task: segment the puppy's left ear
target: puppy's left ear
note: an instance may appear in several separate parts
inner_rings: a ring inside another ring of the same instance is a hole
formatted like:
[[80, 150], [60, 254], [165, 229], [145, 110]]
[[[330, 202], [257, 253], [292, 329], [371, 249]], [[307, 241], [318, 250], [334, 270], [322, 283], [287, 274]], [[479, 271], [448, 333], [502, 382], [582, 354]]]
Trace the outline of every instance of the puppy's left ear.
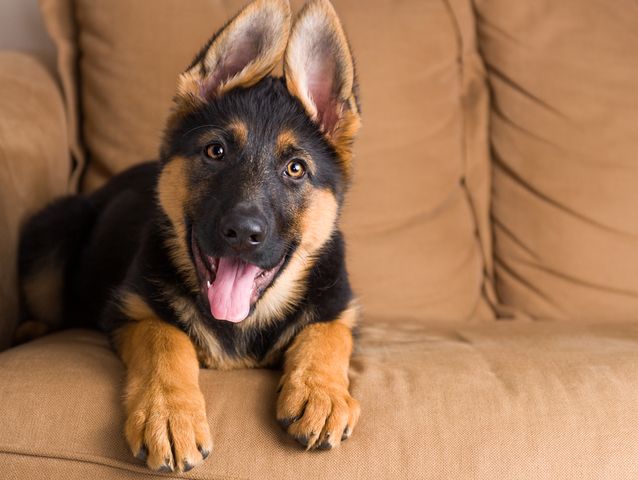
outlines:
[[355, 89], [355, 69], [350, 49], [341, 24], [333, 7], [328, 0], [313, 0], [306, 5], [299, 14], [294, 24], [284, 59], [284, 74], [288, 91], [300, 100], [309, 116], [320, 128], [323, 133], [336, 149], [342, 160], [349, 162], [353, 140], [360, 126], [360, 118]]

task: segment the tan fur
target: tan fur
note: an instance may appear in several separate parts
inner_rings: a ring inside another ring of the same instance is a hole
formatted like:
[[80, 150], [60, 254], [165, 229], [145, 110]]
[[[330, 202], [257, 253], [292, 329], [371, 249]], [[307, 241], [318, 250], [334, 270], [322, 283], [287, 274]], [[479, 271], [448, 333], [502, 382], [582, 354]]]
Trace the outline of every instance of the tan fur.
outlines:
[[289, 433], [307, 445], [307, 449], [318, 448], [331, 448], [339, 445], [342, 440], [350, 435], [359, 418], [360, 410], [359, 403], [351, 397], [348, 391], [349, 384], [348, 369], [353, 344], [350, 325], [357, 313], [353, 308], [349, 308], [335, 321], [327, 323], [314, 323], [309, 325], [297, 335], [292, 344], [285, 354], [284, 371], [280, 384], [280, 392], [277, 402], [277, 419], [286, 425]]
[[336, 321], [346, 326], [351, 330], [357, 325], [360, 314], [360, 306], [357, 300], [353, 299], [350, 303], [347, 309], [342, 312], [339, 317]]
[[195, 350], [187, 335], [175, 327], [159, 319], [139, 296], [129, 293], [122, 301], [123, 311], [132, 321], [119, 329], [115, 337], [116, 345], [127, 368], [125, 407], [126, 411], [125, 436], [132, 451], [137, 457], [146, 449], [146, 462], [150, 469], [167, 469], [183, 471], [201, 462], [212, 447], [204, 400], [198, 385], [199, 366]]
[[183, 218], [187, 202], [191, 194], [188, 190], [186, 167], [186, 160], [182, 157], [173, 157], [162, 170], [159, 179], [157, 193], [160, 205], [170, 220], [173, 227], [173, 232], [168, 232], [167, 247], [174, 263], [185, 277], [193, 291], [199, 290], [197, 275], [189, 254], [190, 246], [186, 245], [187, 233]]
[[331, 236], [335, 229], [338, 215], [338, 205], [337, 200], [332, 192], [327, 189], [313, 189], [308, 198], [308, 206], [300, 217], [299, 223], [302, 236], [300, 248], [304, 250], [308, 256], [317, 254]]
[[219, 85], [213, 95], [217, 96], [238, 87], [248, 87], [254, 85], [271, 71], [282, 57], [287, 43], [290, 26], [290, 7], [288, 2], [284, 0], [256, 0], [243, 9], [216, 38], [209, 48], [201, 64], [196, 65], [180, 76], [178, 83], [178, 97], [193, 97], [203, 99], [201, 93], [206, 74], [214, 71], [219, 63], [223, 58], [225, 51], [237, 38], [253, 25], [259, 25], [266, 28], [264, 42], [268, 47], [263, 49], [260, 55], [247, 65], [243, 70], [233, 77], [226, 80]]
[[229, 124], [228, 128], [232, 133], [239, 146], [243, 148], [247, 145], [249, 132], [246, 123], [240, 120], [235, 120]]
[[194, 109], [205, 102], [205, 98], [203, 98], [200, 92], [201, 88], [202, 77], [201, 73], [193, 69], [191, 69], [181, 75], [178, 80], [176, 101], [180, 104], [180, 112], [187, 111], [190, 109]]
[[155, 314], [149, 306], [139, 295], [126, 292], [120, 300], [121, 309], [128, 319], [136, 321], [154, 318]]
[[336, 150], [345, 168], [346, 174], [350, 175], [350, 164], [353, 140], [360, 127], [361, 121], [354, 93], [355, 74], [353, 61], [348, 43], [337, 15], [330, 2], [326, 0], [313, 0], [303, 8], [295, 22], [284, 58], [284, 69], [288, 91], [301, 101], [311, 119], [318, 121], [318, 110], [309, 93], [306, 66], [308, 55], [311, 55], [316, 45], [326, 42], [330, 43], [336, 64], [335, 76], [339, 79], [340, 90], [335, 94], [338, 103], [337, 122], [333, 129], [324, 133]]
[[275, 150], [277, 155], [280, 156], [288, 149], [297, 145], [298, 141], [294, 131], [287, 129], [280, 132], [276, 139]]
[[257, 304], [254, 313], [245, 320], [238, 324], [239, 328], [250, 328], [256, 324], [264, 325], [270, 322], [275, 318], [280, 318], [290, 311], [298, 304], [306, 287], [306, 277], [315, 260], [315, 256], [330, 237], [335, 229], [338, 212], [337, 200], [330, 191], [317, 189], [311, 192], [308, 205], [300, 219], [300, 230], [302, 237], [298, 247], [291, 257], [285, 270], [281, 272], [275, 283], [267, 290]]
[[35, 319], [48, 325], [53, 328], [60, 323], [62, 311], [64, 274], [62, 267], [56, 263], [54, 259], [43, 260], [37, 271], [23, 280], [22, 288], [27, 307]]
[[261, 367], [268, 367], [280, 364], [284, 350], [291, 342], [300, 330], [315, 320], [316, 316], [314, 312], [310, 311], [304, 311], [300, 316], [295, 323], [291, 325], [280, 333], [275, 343], [259, 365]]
[[[361, 120], [359, 114], [350, 108], [344, 110], [331, 135], [331, 142], [335, 149], [344, 168], [346, 178], [350, 179], [352, 175], [352, 168], [353, 146], [355, 138], [361, 126]], [[356, 103], [352, 97], [349, 101], [356, 109]]]

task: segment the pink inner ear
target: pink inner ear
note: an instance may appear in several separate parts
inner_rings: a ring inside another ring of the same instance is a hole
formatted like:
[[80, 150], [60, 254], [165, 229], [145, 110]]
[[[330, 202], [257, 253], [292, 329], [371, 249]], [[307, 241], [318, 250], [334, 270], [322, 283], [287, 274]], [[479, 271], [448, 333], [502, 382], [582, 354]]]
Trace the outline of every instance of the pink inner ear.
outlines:
[[317, 121], [322, 127], [324, 131], [329, 132], [333, 129], [338, 119], [337, 100], [335, 90], [335, 79], [336, 65], [334, 60], [327, 55], [322, 54], [308, 63], [306, 74], [308, 83], [307, 89], [313, 102], [317, 109]]
[[200, 94], [203, 98], [210, 99], [213, 97], [221, 81], [219, 76], [216, 71], [215, 73], [207, 75], [200, 83]]
[[244, 68], [255, 60], [260, 55], [260, 44], [263, 36], [263, 32], [257, 31], [251, 31], [242, 35], [238, 35], [228, 40], [228, 45], [222, 53], [220, 58], [214, 70], [208, 74], [201, 84], [200, 91], [204, 98], [213, 98], [220, 84], [234, 77], [241, 72]]

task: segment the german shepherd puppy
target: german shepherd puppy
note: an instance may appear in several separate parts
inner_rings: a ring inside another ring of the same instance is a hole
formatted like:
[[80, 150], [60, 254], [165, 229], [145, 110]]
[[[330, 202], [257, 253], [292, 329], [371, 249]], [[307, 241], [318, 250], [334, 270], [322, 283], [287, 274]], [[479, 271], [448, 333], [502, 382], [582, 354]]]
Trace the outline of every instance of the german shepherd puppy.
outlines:
[[[351, 434], [359, 416], [359, 404], [349, 394], [348, 366], [352, 348], [352, 332], [357, 314], [344, 263], [344, 243], [337, 224], [350, 174], [352, 142], [360, 124], [352, 56], [337, 15], [327, 0], [314, 0], [304, 7], [291, 30], [288, 0], [255, 0], [214, 35], [179, 79], [173, 109], [168, 119], [158, 162], [139, 165], [117, 176], [93, 195], [62, 198], [28, 221], [23, 230], [19, 260], [24, 319], [16, 334], [21, 340], [67, 326], [82, 326], [98, 318], [127, 368], [124, 433], [131, 450], [153, 470], [186, 471], [204, 460], [212, 449], [204, 399], [198, 385], [199, 366], [222, 369], [283, 365], [275, 415], [287, 431], [308, 449], [334, 447]], [[284, 78], [269, 76], [283, 57]]]

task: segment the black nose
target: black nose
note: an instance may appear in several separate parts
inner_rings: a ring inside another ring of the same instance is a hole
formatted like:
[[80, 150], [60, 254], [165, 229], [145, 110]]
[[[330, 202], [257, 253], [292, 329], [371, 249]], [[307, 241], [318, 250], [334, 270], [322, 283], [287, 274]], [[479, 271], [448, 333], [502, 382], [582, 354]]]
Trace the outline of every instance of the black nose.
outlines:
[[254, 250], [265, 240], [266, 234], [266, 226], [264, 221], [257, 216], [240, 213], [234, 213], [225, 217], [221, 223], [221, 234], [225, 241], [234, 249], [238, 251], [247, 251]]

